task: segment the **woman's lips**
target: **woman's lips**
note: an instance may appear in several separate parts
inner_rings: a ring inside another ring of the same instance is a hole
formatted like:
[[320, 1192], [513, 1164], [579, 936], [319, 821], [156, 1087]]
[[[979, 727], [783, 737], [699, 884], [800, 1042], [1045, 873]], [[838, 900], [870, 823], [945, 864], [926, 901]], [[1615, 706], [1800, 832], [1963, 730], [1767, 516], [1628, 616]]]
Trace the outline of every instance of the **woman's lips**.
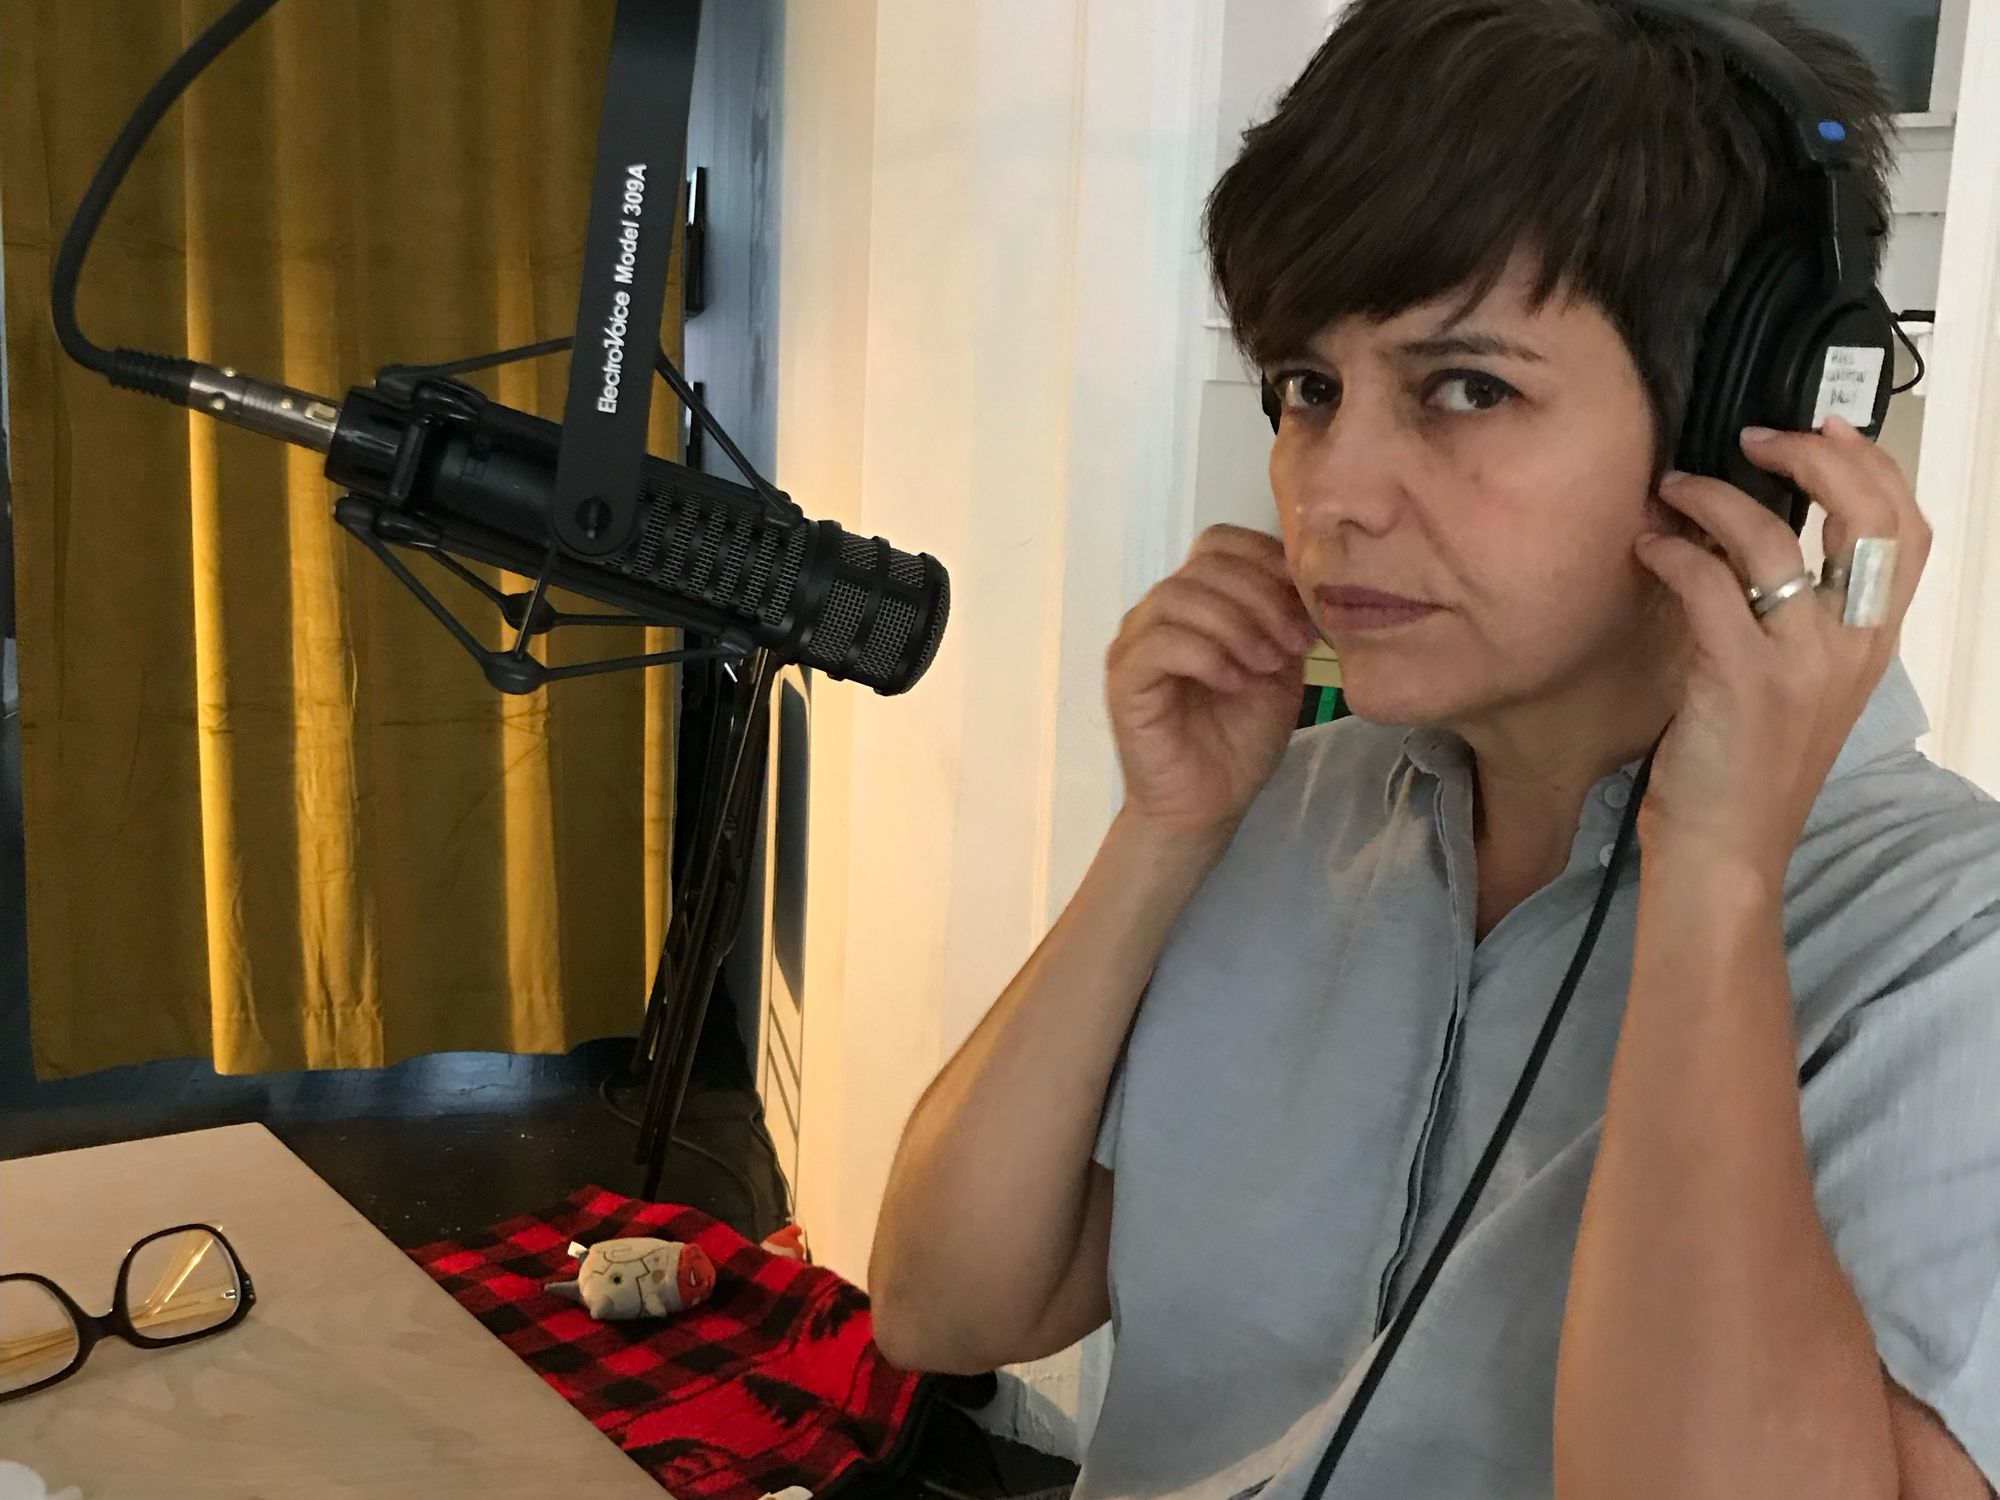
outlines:
[[1412, 623], [1438, 612], [1438, 606], [1386, 592], [1358, 587], [1320, 588], [1316, 593], [1322, 623], [1329, 632], [1350, 632], [1388, 629]]

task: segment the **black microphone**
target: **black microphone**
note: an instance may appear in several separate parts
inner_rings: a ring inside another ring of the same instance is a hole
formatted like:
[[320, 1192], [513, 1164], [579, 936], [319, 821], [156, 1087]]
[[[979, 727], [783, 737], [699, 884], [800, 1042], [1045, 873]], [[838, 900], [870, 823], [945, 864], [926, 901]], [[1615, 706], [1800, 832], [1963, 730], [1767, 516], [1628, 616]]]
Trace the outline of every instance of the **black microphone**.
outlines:
[[489, 563], [642, 616], [682, 624], [892, 695], [909, 690], [934, 660], [949, 614], [949, 576], [934, 556], [901, 552], [882, 539], [852, 536], [833, 522], [808, 520], [788, 499], [650, 456], [642, 465], [638, 525], [625, 547], [605, 559], [577, 559], [559, 546], [550, 521], [562, 428], [494, 401], [462, 382], [416, 372], [385, 372], [373, 387], [357, 387], [340, 403], [212, 366], [176, 360], [170, 398], [223, 421], [326, 453], [327, 479], [350, 492], [336, 510], [342, 525], [381, 542]]
[[[636, 504], [625, 469], [632, 448], [643, 449], [643, 403], [626, 403], [623, 435], [570, 444], [579, 501], [554, 522], [564, 428], [491, 401], [449, 374], [502, 360], [500, 355], [431, 369], [394, 365], [340, 403], [179, 356], [95, 345], [77, 323], [76, 292], [86, 254], [116, 189], [167, 108], [274, 0], [236, 0], [160, 77], [135, 109], [88, 185], [59, 248], [51, 275], [51, 314], [59, 343], [73, 359], [112, 382], [326, 454], [326, 477], [350, 492], [336, 504], [336, 518], [395, 573], [507, 692], [527, 692], [554, 678], [709, 657], [747, 655], [753, 649], [894, 695], [909, 690], [933, 661], [949, 616], [949, 579], [938, 560], [812, 520], [754, 472], [663, 355], [658, 370], [752, 482], [748, 487], [647, 455], [639, 460]], [[621, 1], [607, 96], [621, 111], [600, 142], [598, 199], [621, 209], [617, 230], [628, 247], [638, 217], [625, 161], [680, 159], [682, 151], [623, 156], [626, 138], [670, 137], [649, 68], [674, 81], [683, 103], [694, 61], [694, 13]], [[560, 625], [637, 623], [680, 625], [718, 638], [712, 648], [544, 668], [526, 650], [529, 637]], [[511, 650], [486, 650], [388, 549], [399, 546], [425, 551], [500, 604], [518, 633]], [[536, 580], [532, 594], [504, 596], [457, 560], [482, 561]], [[568, 616], [547, 603], [551, 586], [616, 606], [622, 616]], [[640, 233], [634, 259], [647, 262], [648, 297], [665, 287], [666, 241]], [[621, 311], [639, 304], [621, 259], [614, 300]], [[574, 367], [571, 386], [594, 395], [594, 372]], [[506, 359], [555, 350], [565, 340], [505, 353]], [[588, 297], [578, 327], [594, 330]]]

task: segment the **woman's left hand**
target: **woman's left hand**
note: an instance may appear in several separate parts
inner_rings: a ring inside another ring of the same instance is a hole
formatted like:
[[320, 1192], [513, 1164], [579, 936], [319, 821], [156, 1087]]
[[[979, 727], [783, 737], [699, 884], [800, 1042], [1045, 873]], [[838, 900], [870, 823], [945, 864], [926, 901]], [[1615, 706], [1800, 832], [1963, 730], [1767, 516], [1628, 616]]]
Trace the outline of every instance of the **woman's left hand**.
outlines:
[[1788, 477], [1825, 510], [1825, 556], [1846, 563], [1860, 538], [1891, 538], [1900, 543], [1887, 619], [1877, 628], [1850, 628], [1842, 623], [1846, 590], [1815, 588], [1757, 619], [1745, 595], [1751, 585], [1770, 590], [1806, 571], [1800, 542], [1785, 522], [1736, 487], [1710, 478], [1675, 475], [1662, 485], [1661, 498], [1720, 546], [1722, 556], [1684, 537], [1648, 534], [1635, 545], [1636, 556], [1680, 598], [1692, 644], [1683, 702], [1659, 750], [1640, 825], [1645, 855], [1688, 852], [1754, 874], [1779, 888], [1810, 809], [1850, 732], [1895, 655], [1902, 625], [1929, 553], [1932, 535], [1900, 466], [1851, 425], [1834, 416], [1820, 432], [1744, 433], [1743, 451], [1757, 466]]

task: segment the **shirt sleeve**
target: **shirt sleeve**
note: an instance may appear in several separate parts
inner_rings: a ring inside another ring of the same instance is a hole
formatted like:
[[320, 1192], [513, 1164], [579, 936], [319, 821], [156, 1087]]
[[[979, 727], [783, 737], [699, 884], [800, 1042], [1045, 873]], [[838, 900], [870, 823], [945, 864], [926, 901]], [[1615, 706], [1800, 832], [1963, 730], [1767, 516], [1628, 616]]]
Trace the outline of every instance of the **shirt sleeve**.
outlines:
[[2000, 907], [1960, 929], [1945, 951], [1932, 953], [1888, 991], [1852, 1011], [1802, 1088], [1802, 1109], [1822, 1223], [1875, 1333], [1879, 1356], [1891, 1377], [1935, 1411], [1992, 1485], [2000, 1486]]

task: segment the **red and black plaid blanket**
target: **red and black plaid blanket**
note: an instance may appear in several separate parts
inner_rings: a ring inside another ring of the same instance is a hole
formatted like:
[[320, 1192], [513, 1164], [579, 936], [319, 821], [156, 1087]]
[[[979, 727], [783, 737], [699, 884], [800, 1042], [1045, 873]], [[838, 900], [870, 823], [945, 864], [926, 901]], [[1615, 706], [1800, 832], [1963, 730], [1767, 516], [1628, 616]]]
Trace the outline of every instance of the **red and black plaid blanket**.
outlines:
[[[750, 1500], [797, 1484], [823, 1496], [839, 1482], [882, 1477], [901, 1461], [934, 1381], [889, 1367], [874, 1346], [866, 1295], [831, 1272], [764, 1251], [725, 1226], [691, 1209], [647, 1203], [588, 1187], [551, 1212], [509, 1221], [462, 1243], [443, 1242], [409, 1252], [445, 1289], [679, 1500]], [[544, 1291], [544, 1283], [575, 1273], [568, 1246], [640, 1235], [698, 1244], [717, 1268], [715, 1294], [706, 1304], [663, 1320], [599, 1323], [580, 1307]]]

